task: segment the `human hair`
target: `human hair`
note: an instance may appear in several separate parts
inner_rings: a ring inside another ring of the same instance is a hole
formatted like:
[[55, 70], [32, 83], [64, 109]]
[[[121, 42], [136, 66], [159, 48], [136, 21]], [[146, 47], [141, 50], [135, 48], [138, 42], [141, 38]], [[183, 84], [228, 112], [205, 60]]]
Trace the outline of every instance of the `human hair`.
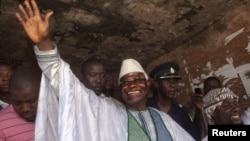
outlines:
[[217, 81], [221, 88], [222, 86], [221, 82], [218, 77], [212, 76], [209, 77], [204, 80], [204, 86], [210, 81]]
[[27, 86], [27, 85], [30, 86], [38, 87], [40, 86], [41, 78], [41, 70], [32, 68], [21, 68], [14, 71], [14, 72], [11, 76], [9, 82], [10, 90], [13, 89], [21, 89]]
[[206, 94], [211, 90], [217, 88], [221, 88], [222, 86], [221, 82], [218, 77], [212, 76], [209, 77], [204, 80], [204, 87], [203, 85], [204, 94]]
[[92, 57], [88, 59], [83, 62], [81, 66], [81, 73], [84, 74], [86, 70], [87, 67], [91, 64], [99, 64], [103, 65], [104, 69], [106, 69], [105, 66], [104, 62], [100, 59], [95, 57]]
[[3, 65], [8, 66], [14, 70], [17, 68], [18, 64], [16, 61], [11, 60], [3, 58], [0, 58], [0, 66], [5, 66]]

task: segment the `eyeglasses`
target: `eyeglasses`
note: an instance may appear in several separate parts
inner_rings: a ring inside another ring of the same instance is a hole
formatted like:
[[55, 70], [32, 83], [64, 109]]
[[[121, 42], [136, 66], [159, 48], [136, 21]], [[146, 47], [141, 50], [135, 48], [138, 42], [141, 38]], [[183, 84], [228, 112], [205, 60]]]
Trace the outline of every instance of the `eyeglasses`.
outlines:
[[135, 79], [128, 81], [123, 81], [119, 84], [123, 87], [127, 87], [132, 84], [136, 85], [139, 84], [144, 84], [146, 80], [145, 78], [135, 78]]

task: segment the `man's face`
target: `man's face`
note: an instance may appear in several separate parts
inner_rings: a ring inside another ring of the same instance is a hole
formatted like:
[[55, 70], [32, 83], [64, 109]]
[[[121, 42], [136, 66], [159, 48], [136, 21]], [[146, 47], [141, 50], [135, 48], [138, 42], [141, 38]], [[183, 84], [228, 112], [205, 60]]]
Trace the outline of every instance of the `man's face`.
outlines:
[[27, 121], [32, 122], [34, 121], [36, 117], [37, 107], [39, 91], [39, 89], [40, 88], [36, 87], [29, 86], [23, 89], [10, 89], [11, 101], [14, 108], [14, 109], [18, 115]]
[[239, 103], [234, 99], [227, 99], [223, 101], [221, 105], [216, 108], [214, 112], [213, 117], [215, 124], [241, 124], [241, 111], [242, 113], [240, 106], [239, 108]]
[[158, 92], [158, 94], [162, 95], [160, 96], [165, 98], [168, 99], [173, 99], [175, 98], [177, 93], [178, 83], [179, 80], [174, 78], [164, 78], [166, 79], [161, 79], [157, 80], [156, 84], [156, 88]]
[[9, 90], [8, 84], [11, 74], [12, 76], [13, 70], [13, 69], [7, 65], [0, 65], [0, 92], [5, 93], [7, 93]]
[[149, 81], [145, 79], [145, 77], [143, 73], [139, 72], [133, 72], [125, 75], [121, 78], [121, 85], [120, 83], [121, 91], [121, 96], [126, 105], [128, 109], [137, 110], [145, 110], [146, 108], [146, 104], [145, 104], [147, 96], [147, 94], [149, 86]]
[[99, 94], [103, 93], [105, 80], [105, 69], [103, 65], [99, 63], [90, 63], [86, 68], [82, 78], [82, 80], [86, 87], [93, 90], [97, 95], [101, 95]]

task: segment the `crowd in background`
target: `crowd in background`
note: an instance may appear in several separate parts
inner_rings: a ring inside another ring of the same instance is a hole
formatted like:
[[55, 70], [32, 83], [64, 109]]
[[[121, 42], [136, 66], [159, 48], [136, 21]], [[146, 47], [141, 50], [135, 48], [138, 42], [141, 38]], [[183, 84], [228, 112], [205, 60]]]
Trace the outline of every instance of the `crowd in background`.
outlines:
[[46, 13], [44, 18], [41, 16], [35, 0], [25, 0], [23, 5], [19, 5], [20, 12], [16, 15], [28, 36], [35, 43], [34, 50], [40, 69], [28, 68], [17, 69], [6, 62], [0, 63], [0, 141], [29, 140], [115, 140], [150, 140], [154, 141], [175, 140], [183, 141], [184, 140], [196, 141], [207, 140], [208, 129], [208, 125], [235, 125], [250, 124], [250, 108], [242, 109], [239, 103], [239, 96], [227, 87], [222, 85], [218, 77], [214, 76], [210, 76], [203, 80], [203, 89], [190, 92], [190, 101], [188, 106], [178, 102], [176, 98], [178, 94], [178, 85], [184, 76], [179, 75], [179, 64], [171, 60], [167, 62], [157, 65], [147, 74], [138, 61], [132, 58], [124, 59], [121, 64], [118, 80], [118, 85], [120, 89], [119, 94], [114, 92], [114, 80], [113, 75], [108, 72], [105, 64], [101, 59], [93, 57], [84, 61], [81, 67], [81, 78], [77, 78], [70, 69], [69, 64], [60, 57], [57, 46], [52, 43], [49, 38], [49, 19], [53, 12]]

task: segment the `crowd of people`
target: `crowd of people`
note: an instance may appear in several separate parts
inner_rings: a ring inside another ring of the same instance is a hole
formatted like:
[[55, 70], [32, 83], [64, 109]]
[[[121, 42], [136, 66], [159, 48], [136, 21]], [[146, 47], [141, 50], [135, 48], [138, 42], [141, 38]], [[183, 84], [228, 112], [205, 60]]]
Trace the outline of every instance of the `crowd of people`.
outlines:
[[[25, 0], [19, 7], [20, 12], [16, 12], [16, 17], [22, 25], [27, 35], [34, 43], [34, 51], [40, 69], [29, 68], [15, 69], [8, 65], [0, 63], [0, 141], [69, 141], [78, 141], [82, 140], [97, 141], [190, 141], [207, 141], [207, 129], [208, 125], [222, 125], [231, 124], [235, 125], [250, 124], [250, 107], [243, 112], [239, 105], [239, 99], [237, 95], [227, 87], [223, 87], [219, 79], [213, 76], [209, 77], [204, 80], [203, 91], [196, 94], [190, 94], [192, 109], [188, 110], [178, 103], [176, 99], [178, 88], [178, 84], [182, 78], [178, 73], [180, 68], [176, 62], [170, 61], [156, 66], [147, 74], [144, 69], [138, 61], [132, 58], [124, 59], [121, 64], [118, 81], [120, 89], [120, 97], [114, 96], [113, 87], [113, 79], [106, 76], [108, 76], [105, 64], [99, 58], [90, 58], [82, 63], [81, 70], [82, 78], [77, 78], [72, 71], [69, 64], [63, 60], [60, 55], [57, 46], [49, 39], [49, 32], [50, 18], [54, 13], [51, 11], [47, 12], [44, 17], [41, 16], [38, 5], [35, 0]], [[153, 93], [152, 97], [147, 97], [150, 91]]]

